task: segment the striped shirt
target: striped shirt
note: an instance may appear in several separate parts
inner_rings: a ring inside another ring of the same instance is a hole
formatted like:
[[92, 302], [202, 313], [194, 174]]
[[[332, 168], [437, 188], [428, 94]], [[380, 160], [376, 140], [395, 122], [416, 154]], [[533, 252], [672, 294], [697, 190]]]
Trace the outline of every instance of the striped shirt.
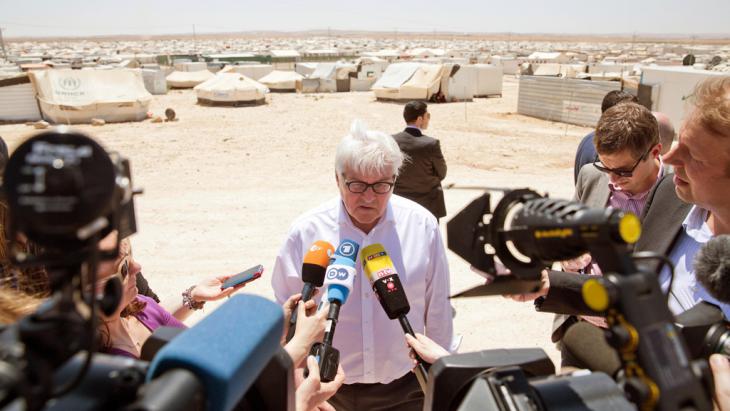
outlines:
[[633, 195], [627, 192], [617, 189], [609, 182], [609, 187], [610, 193], [607, 206], [612, 208], [630, 212], [640, 216], [646, 204], [649, 194], [658, 181], [660, 180], [664, 173], [664, 167], [660, 156], [659, 158], [660, 164], [656, 182], [651, 186], [649, 190], [639, 193]]

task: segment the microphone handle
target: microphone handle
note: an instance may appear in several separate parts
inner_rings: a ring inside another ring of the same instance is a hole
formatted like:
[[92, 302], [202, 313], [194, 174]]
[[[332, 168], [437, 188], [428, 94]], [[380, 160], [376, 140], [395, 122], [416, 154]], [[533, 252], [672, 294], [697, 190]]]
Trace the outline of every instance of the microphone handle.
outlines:
[[301, 303], [310, 300], [316, 288], [313, 283], [305, 282], [302, 292], [302, 297], [295, 307], [290, 318], [288, 331], [287, 333], [286, 340], [287, 344], [293, 337], [295, 333], [297, 317], [298, 307]]
[[[427, 384], [427, 371], [425, 365], [425, 361], [414, 351], [415, 358], [417, 362], [414, 372], [415, 372], [419, 385], [424, 393], [426, 392]], [[398, 319], [405, 334], [409, 334], [415, 338], [415, 334], [405, 314], [403, 314], [398, 317]]]
[[323, 339], [323, 344], [331, 346], [333, 341], [335, 331], [340, 309], [342, 302], [336, 299], [330, 302], [329, 310], [328, 315], [328, 321], [327, 325]]

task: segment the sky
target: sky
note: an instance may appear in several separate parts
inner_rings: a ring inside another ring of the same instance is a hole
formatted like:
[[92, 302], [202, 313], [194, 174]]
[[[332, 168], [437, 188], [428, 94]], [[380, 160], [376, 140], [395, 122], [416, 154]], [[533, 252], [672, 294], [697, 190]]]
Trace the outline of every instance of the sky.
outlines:
[[621, 0], [605, 1], [583, 0], [503, 0], [450, 0], [446, 1], [412, 0], [300, 0], [239, 1], [211, 0], [124, 0], [120, 1], [42, 0], [0, 0], [0, 26], [5, 37], [79, 36], [133, 34], [147, 35], [170, 34], [192, 34], [194, 25], [197, 33], [256, 31], [344, 30], [449, 32], [591, 34], [633, 34], [730, 35], [730, 0]]

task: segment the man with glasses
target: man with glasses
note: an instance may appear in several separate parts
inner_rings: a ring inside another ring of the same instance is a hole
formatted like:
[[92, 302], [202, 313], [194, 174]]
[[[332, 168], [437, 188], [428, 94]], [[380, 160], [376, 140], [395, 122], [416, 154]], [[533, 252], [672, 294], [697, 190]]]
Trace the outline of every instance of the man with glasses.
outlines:
[[[301, 269], [304, 256], [311, 244], [318, 240], [327, 241], [336, 246], [343, 239], [353, 240], [363, 248], [374, 243], [381, 243], [391, 258], [406, 292], [410, 306], [408, 317], [414, 330], [427, 335], [444, 347], [451, 347], [453, 327], [449, 302], [449, 273], [444, 246], [436, 219], [425, 209], [412, 201], [392, 194], [403, 160], [403, 154], [392, 137], [382, 132], [367, 131], [361, 123], [355, 121], [350, 132], [339, 144], [335, 158], [335, 179], [339, 192], [337, 197], [304, 214], [293, 223], [276, 260], [272, 276], [272, 284], [277, 300], [281, 302], [302, 289]], [[345, 383], [329, 402], [339, 410], [422, 410], [424, 397], [412, 372], [413, 364], [399, 323], [388, 319], [380, 305], [358, 258], [357, 273], [350, 295], [341, 309], [333, 344], [340, 352], [340, 363], [345, 373]]]
[[[659, 138], [658, 124], [653, 114], [648, 109], [638, 104], [629, 102], [615, 105], [604, 112], [597, 125], [593, 142], [597, 153], [592, 166], [583, 167], [580, 171], [574, 199], [593, 208], [611, 207], [641, 215], [646, 203], [650, 192], [665, 171], [660, 156], [662, 148]], [[595, 334], [602, 339], [601, 327], [606, 328], [605, 319], [597, 317], [557, 315], [554, 322], [552, 340], [559, 343], [562, 356], [562, 365], [583, 368], [587, 365], [571, 354], [578, 348], [571, 346], [573, 340], [562, 341], [562, 337], [570, 327], [580, 321], [586, 322], [596, 327]], [[592, 261], [591, 256], [587, 254], [574, 260], [563, 262], [563, 271], [585, 274], [600, 274], [600, 267]], [[612, 366], [618, 363], [611, 362]]]
[[446, 176], [447, 166], [441, 150], [439, 140], [425, 135], [421, 132], [428, 128], [431, 116], [427, 109], [427, 104], [420, 101], [411, 101], [405, 105], [403, 115], [406, 125], [405, 130], [393, 136], [401, 150], [408, 158], [400, 172], [399, 178], [396, 182], [394, 193], [418, 203], [427, 209], [438, 219], [446, 215], [445, 202], [441, 182]]

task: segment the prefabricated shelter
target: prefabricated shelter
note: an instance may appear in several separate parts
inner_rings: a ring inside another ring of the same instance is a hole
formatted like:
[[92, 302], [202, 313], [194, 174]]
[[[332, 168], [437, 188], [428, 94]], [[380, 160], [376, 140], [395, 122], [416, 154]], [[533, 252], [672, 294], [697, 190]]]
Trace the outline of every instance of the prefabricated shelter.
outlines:
[[280, 71], [276, 70], [258, 80], [259, 82], [265, 85], [272, 92], [293, 92], [300, 88], [303, 76], [293, 71]]
[[474, 66], [453, 64], [443, 65], [447, 69], [445, 75], [442, 75], [441, 81], [440, 90], [446, 102], [463, 101], [471, 101], [476, 93], [477, 89], [477, 70]]
[[208, 62], [181, 62], [173, 64], [176, 71], [187, 72], [203, 71], [208, 70]]
[[301, 56], [299, 52], [295, 50], [270, 50], [271, 61], [273, 66], [275, 70], [294, 70], [295, 64], [301, 60]]
[[597, 81], [541, 76], [534, 76], [522, 75], [519, 82], [518, 105], [517, 109], [518, 113], [534, 117], [584, 126], [595, 126], [601, 115], [601, 104], [604, 97], [609, 91], [621, 90], [621, 83], [616, 81]]
[[474, 97], [482, 97], [502, 95], [503, 81], [503, 67], [485, 64], [477, 64], [473, 66], [476, 68], [476, 91]]
[[145, 87], [141, 72], [137, 70], [116, 69], [104, 70], [52, 70], [36, 71], [28, 73], [36, 91], [43, 118], [53, 123], [68, 124], [88, 123], [96, 118], [111, 122], [139, 121], [145, 119], [152, 97]]
[[676, 128], [680, 127], [687, 113], [687, 107], [685, 101], [692, 93], [696, 85], [706, 79], [713, 76], [728, 76], [728, 73], [704, 70], [698, 70], [691, 67], [665, 67], [653, 66], [642, 68], [642, 74], [640, 79], [639, 94], [640, 101], [652, 110], [662, 112], [668, 116]]
[[168, 85], [172, 88], [192, 88], [206, 81], [214, 76], [214, 74], [207, 70], [202, 71], [196, 71], [188, 72], [176, 71], [168, 75], [166, 78]]
[[308, 77], [314, 72], [318, 65], [318, 63], [310, 62], [297, 62], [299, 63], [295, 63], [295, 72], [296, 72], [300, 74], [304, 77]]
[[141, 71], [145, 87], [151, 94], [156, 95], [162, 95], [167, 94], [168, 89], [167, 86], [167, 82], [165, 72], [161, 70], [147, 69], [141, 69]]
[[209, 105], [227, 105], [236, 106], [265, 104], [265, 95], [269, 91], [267, 87], [256, 81], [238, 73], [219, 73], [214, 77], [194, 87], [199, 103]]
[[220, 73], [235, 73], [242, 74], [249, 78], [257, 81], [261, 78], [267, 75], [273, 71], [273, 66], [268, 64], [244, 64], [240, 65], [230, 65], [225, 67]]
[[497, 66], [502, 67], [503, 74], [508, 75], [516, 75], [519, 71], [519, 64], [518, 60], [513, 57], [505, 56], [491, 56], [489, 60], [491, 64]]
[[41, 115], [33, 86], [27, 73], [20, 73], [8, 75], [0, 75], [0, 122], [9, 122], [36, 121], [41, 119]]

